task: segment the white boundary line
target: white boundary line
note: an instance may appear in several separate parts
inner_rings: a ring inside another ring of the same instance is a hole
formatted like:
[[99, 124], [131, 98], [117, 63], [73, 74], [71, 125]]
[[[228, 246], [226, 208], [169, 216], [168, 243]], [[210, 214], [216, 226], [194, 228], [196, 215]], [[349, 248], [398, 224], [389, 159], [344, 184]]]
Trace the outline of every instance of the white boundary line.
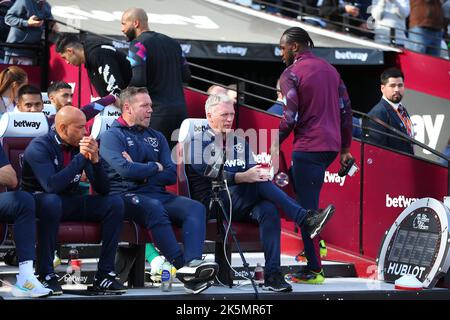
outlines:
[[235, 4], [226, 2], [222, 0], [203, 0], [206, 2], [230, 9], [236, 11], [272, 22], [277, 23], [291, 27], [295, 26], [300, 27], [310, 32], [335, 39], [344, 41], [363, 46], [369, 47], [373, 49], [379, 49], [384, 51], [388, 51], [401, 53], [402, 50], [388, 46], [376, 43], [368, 40], [360, 39], [335, 32], [316, 27], [310, 25], [295, 21], [290, 20], [255, 10], [250, 8]]

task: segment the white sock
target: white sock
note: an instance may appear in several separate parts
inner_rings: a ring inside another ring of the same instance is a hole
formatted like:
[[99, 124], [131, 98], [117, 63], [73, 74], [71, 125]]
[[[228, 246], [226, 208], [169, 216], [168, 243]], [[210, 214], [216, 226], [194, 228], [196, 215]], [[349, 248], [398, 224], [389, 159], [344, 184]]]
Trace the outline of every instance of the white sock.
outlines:
[[29, 261], [24, 261], [19, 263], [19, 274], [25, 277], [30, 276], [31, 276], [34, 274], [33, 265], [33, 260], [27, 260]]

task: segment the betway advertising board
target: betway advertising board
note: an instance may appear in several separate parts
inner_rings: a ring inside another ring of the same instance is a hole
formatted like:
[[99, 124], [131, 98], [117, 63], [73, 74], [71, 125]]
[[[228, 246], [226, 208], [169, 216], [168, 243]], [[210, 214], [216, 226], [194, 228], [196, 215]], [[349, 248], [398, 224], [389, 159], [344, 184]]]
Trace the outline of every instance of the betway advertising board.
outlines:
[[364, 173], [362, 218], [362, 246], [364, 254], [376, 258], [384, 234], [403, 210], [420, 198], [431, 197], [441, 201], [447, 193], [447, 169], [441, 166], [409, 156], [388, 151], [365, 143], [364, 150]]

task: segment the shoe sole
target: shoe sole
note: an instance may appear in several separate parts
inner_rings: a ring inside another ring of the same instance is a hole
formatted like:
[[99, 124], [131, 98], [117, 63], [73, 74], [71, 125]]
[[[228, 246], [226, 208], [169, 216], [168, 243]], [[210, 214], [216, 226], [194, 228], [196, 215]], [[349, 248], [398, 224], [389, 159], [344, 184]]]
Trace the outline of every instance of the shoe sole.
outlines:
[[318, 235], [322, 230], [325, 225], [334, 213], [335, 212], [335, 208], [333, 205], [329, 205], [324, 211], [325, 212], [325, 216], [323, 220], [321, 222], [318, 227], [316, 227], [314, 231], [311, 233], [310, 238], [312, 239]]
[[292, 277], [290, 279], [291, 282], [299, 284], [305, 284], [320, 285], [324, 283], [325, 282], [325, 278], [322, 276], [320, 276], [319, 280], [313, 279], [315, 280], [303, 280]]
[[99, 288], [96, 288], [92, 286], [90, 286], [86, 289], [89, 291], [95, 293], [99, 295], [121, 295], [126, 293], [127, 292], [126, 288], [125, 290], [107, 290]]
[[292, 291], [292, 287], [290, 288], [283, 288], [281, 289], [277, 288], [279, 289], [270, 286], [266, 286], [264, 285], [263, 284], [262, 289], [266, 291], [283, 292], [290, 292]]
[[13, 287], [11, 291], [11, 293], [14, 297], [25, 298], [41, 298], [50, 296], [52, 292], [50, 291], [49, 293], [43, 294], [33, 294], [28, 291], [25, 291], [19, 288], [15, 287]]
[[197, 267], [184, 267], [181, 269], [179, 271], [185, 268], [184, 272], [181, 274], [177, 273], [175, 277], [184, 283], [197, 282], [208, 282], [214, 279], [217, 273], [218, 269], [218, 265], [214, 263], [206, 263]]
[[191, 289], [185, 286], [185, 291], [186, 293], [195, 295], [200, 293], [204, 291], [213, 285], [213, 281], [208, 281], [202, 284], [201, 285], [201, 286], [195, 289]]
[[63, 294], [63, 291], [58, 291], [54, 292], [56, 291], [51, 291], [51, 294], [49, 295], [54, 296], [59, 296]]

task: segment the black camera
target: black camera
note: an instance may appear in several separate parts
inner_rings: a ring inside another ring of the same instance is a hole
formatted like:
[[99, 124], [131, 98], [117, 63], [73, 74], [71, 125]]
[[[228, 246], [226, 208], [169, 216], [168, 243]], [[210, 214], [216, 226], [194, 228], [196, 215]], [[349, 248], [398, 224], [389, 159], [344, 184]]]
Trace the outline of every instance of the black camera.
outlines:
[[[349, 158], [344, 165], [342, 165], [338, 172], [338, 175], [341, 177], [343, 177], [347, 175], [354, 165], [355, 161], [353, 158]], [[351, 174], [352, 176], [354, 172], [352, 172]], [[356, 170], [357, 168], [355, 164]]]

